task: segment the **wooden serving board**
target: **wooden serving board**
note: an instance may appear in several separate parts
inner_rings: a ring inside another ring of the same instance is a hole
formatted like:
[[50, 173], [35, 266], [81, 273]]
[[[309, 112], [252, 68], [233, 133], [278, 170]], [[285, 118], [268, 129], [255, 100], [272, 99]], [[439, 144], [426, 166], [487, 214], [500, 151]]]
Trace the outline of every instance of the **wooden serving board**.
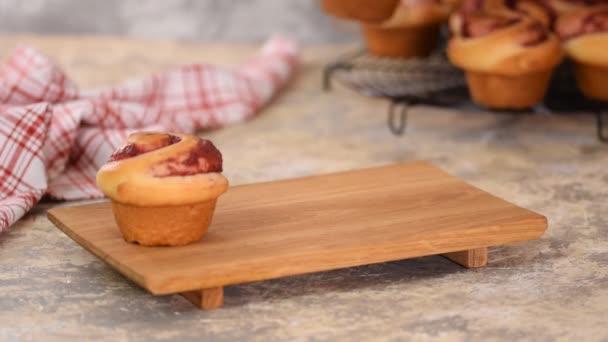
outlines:
[[452, 260], [467, 267], [485, 266], [487, 259], [487, 247], [519, 241], [539, 238], [547, 228], [547, 219], [543, 216], [500, 199], [470, 185], [425, 162], [412, 162], [397, 165], [280, 181], [232, 187], [219, 201], [212, 224], [207, 234], [197, 243], [181, 247], [146, 247], [124, 242], [116, 226], [109, 203], [49, 209], [49, 219], [75, 241], [123, 274], [155, 295], [180, 293], [204, 309], [222, 306], [223, 286], [293, 275], [429, 255], [442, 254]]

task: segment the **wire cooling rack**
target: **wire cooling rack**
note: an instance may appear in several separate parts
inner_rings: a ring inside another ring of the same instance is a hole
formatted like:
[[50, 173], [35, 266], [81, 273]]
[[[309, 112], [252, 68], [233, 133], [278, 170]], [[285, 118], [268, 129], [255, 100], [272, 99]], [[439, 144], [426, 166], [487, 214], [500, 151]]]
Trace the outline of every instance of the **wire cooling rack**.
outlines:
[[[388, 113], [388, 124], [390, 131], [397, 135], [405, 134], [408, 109], [417, 105], [425, 105], [487, 111], [474, 105], [469, 96], [464, 73], [450, 64], [443, 49], [425, 59], [400, 59], [382, 58], [371, 56], [363, 49], [344, 55], [324, 68], [323, 86], [326, 91], [331, 90], [332, 83], [337, 82], [365, 95], [387, 98], [390, 102]], [[490, 111], [505, 113], [559, 113], [588, 112], [595, 115], [597, 137], [602, 142], [608, 142], [608, 134], [604, 126], [604, 116], [608, 116], [608, 103], [588, 100], [577, 89], [572, 66], [566, 61], [556, 69], [547, 95], [542, 103], [528, 110], [522, 111]]]

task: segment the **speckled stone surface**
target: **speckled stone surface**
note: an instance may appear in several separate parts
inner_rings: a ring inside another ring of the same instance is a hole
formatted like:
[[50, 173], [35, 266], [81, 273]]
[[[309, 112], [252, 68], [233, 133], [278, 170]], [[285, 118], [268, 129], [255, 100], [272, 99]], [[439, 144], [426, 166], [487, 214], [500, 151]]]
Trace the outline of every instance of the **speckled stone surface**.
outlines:
[[212, 41], [249, 42], [260, 41], [269, 35], [277, 32], [288, 33], [307, 43], [348, 42], [358, 39], [358, 25], [348, 24], [331, 19], [322, 12], [319, 0], [173, 0], [169, 1], [147, 0], [27, 0], [0, 0], [0, 32], [34, 32], [40, 34], [94, 34], [124, 36], [141, 38], [184, 39], [208, 42]]
[[[257, 118], [245, 124], [205, 133], [224, 152], [226, 176], [235, 184], [302, 176], [417, 159], [426, 159], [490, 192], [548, 216], [550, 228], [541, 240], [491, 248], [487, 269], [466, 270], [440, 257], [427, 257], [228, 287], [225, 291], [225, 308], [202, 313], [179, 295], [153, 297], [121, 276], [64, 235], [47, 220], [44, 212], [55, 203], [43, 203], [0, 238], [0, 340], [165, 340], [424, 340], [464, 340], [607, 341], [608, 333], [608, 146], [597, 143], [592, 116], [501, 115], [420, 108], [412, 109], [406, 136], [392, 137], [386, 126], [386, 103], [382, 100], [366, 98], [341, 88], [325, 94], [320, 89], [320, 67], [346, 47], [311, 47], [305, 51], [302, 72], [287, 91]], [[54, 57], [81, 86], [103, 85], [179, 62], [208, 61], [229, 64], [245, 59], [253, 47], [131, 41], [95, 38], [45, 38], [9, 36], [0, 38], [0, 52], [4, 57], [17, 41], [28, 41]]]

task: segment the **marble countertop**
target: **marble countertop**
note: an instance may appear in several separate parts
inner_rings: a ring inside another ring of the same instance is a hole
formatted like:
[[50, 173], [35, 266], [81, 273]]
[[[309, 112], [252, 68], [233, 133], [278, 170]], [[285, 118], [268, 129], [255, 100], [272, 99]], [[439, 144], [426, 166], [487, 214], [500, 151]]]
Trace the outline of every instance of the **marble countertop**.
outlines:
[[[227, 287], [223, 309], [201, 312], [179, 295], [155, 297], [142, 290], [73, 242], [46, 219], [46, 208], [74, 203], [43, 203], [0, 237], [0, 340], [56, 340], [73, 339], [136, 340], [205, 339], [222, 340], [402, 340], [587, 340], [608, 340], [608, 145], [597, 142], [593, 117], [587, 114], [559, 115], [501, 115], [420, 107], [411, 109], [406, 135], [394, 137], [386, 126], [387, 103], [338, 88], [327, 94], [321, 90], [321, 67], [350, 46], [306, 47], [300, 76], [261, 115], [247, 123], [202, 134], [216, 143], [225, 156], [225, 173], [233, 185], [360, 168], [417, 159], [429, 161], [487, 191], [548, 216], [550, 228], [540, 240], [490, 248], [488, 268], [468, 270], [437, 256], [399, 261]], [[108, 38], [12, 36], [0, 36], [0, 56], [5, 57], [17, 43], [28, 42], [56, 59], [79, 85], [85, 87], [111, 83], [177, 63], [205, 61], [228, 65], [244, 60], [256, 48], [243, 45], [200, 45], [184, 42], [131, 41]]]

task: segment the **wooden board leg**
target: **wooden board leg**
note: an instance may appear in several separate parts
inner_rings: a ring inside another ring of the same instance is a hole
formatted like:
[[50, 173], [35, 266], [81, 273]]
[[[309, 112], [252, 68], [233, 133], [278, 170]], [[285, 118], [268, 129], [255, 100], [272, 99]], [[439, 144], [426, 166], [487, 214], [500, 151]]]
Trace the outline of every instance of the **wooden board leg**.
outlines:
[[184, 292], [180, 294], [190, 301], [195, 305], [201, 309], [206, 310], [218, 308], [223, 305], [223, 288], [222, 286], [195, 291]]
[[447, 253], [442, 255], [450, 260], [467, 268], [484, 267], [487, 265], [487, 247], [478, 248], [462, 251]]

